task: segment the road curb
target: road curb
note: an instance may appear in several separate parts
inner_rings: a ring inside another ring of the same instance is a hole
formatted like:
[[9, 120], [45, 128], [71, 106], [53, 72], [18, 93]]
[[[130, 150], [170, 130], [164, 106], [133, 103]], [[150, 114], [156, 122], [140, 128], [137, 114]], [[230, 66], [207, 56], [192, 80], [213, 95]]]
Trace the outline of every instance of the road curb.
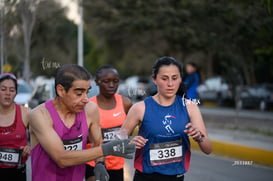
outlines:
[[210, 101], [202, 101], [202, 106], [209, 107], [216, 107], [217, 106], [216, 102]]
[[[213, 154], [234, 158], [244, 161], [251, 161], [251, 162], [265, 165], [269, 166], [273, 166], [273, 152], [272, 150], [268, 150], [251, 147], [247, 146], [230, 143], [216, 140], [211, 140], [213, 147]], [[191, 139], [191, 148], [195, 150], [200, 150], [200, 149], [197, 143]]]

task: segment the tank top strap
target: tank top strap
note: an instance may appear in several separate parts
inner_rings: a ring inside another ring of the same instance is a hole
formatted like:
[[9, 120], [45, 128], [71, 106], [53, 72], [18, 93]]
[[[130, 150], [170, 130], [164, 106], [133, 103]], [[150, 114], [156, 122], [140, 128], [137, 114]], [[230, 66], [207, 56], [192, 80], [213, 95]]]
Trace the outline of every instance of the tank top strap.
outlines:
[[116, 102], [116, 108], [120, 108], [124, 109], [123, 103], [122, 96], [118, 94], [116, 94], [114, 95]]
[[53, 102], [53, 100], [48, 100], [50, 101], [45, 102], [45, 106], [49, 112], [53, 119], [54, 118], [59, 117], [59, 116], [57, 112], [54, 107]]
[[15, 104], [16, 108], [15, 123], [16, 124], [22, 124], [22, 126], [26, 128], [25, 124], [23, 123], [22, 114], [21, 108], [19, 104]]
[[[120, 110], [124, 110], [122, 95], [118, 94], [114, 94], [114, 97], [116, 101], [116, 105], [115, 108], [112, 109], [115, 110], [117, 109], [118, 110], [122, 109]], [[94, 96], [89, 99], [89, 100], [96, 103], [98, 106], [98, 103], [97, 96]], [[102, 109], [99, 107], [100, 110], [104, 110]]]
[[60, 128], [63, 127], [62, 121], [60, 117], [53, 104], [53, 100], [49, 100], [45, 102], [45, 106], [48, 111], [49, 112], [53, 122], [54, 128], [55, 126], [56, 124], [56, 128]]
[[94, 96], [89, 99], [89, 100], [96, 103], [97, 104], [98, 103], [97, 100], [97, 96]]

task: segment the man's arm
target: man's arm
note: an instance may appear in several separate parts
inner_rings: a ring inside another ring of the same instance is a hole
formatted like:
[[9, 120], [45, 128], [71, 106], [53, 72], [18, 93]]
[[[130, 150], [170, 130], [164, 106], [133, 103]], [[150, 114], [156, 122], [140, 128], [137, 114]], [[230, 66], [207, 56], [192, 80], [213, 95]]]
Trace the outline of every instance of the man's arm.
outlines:
[[[100, 124], [99, 112], [98, 108], [96, 104], [92, 102], [91, 101], [88, 105], [86, 110], [87, 114], [87, 119], [89, 127], [89, 139], [91, 143], [92, 147], [98, 146], [102, 144], [102, 136]], [[104, 161], [104, 158], [102, 157], [96, 160], [97, 162], [100, 161]]]

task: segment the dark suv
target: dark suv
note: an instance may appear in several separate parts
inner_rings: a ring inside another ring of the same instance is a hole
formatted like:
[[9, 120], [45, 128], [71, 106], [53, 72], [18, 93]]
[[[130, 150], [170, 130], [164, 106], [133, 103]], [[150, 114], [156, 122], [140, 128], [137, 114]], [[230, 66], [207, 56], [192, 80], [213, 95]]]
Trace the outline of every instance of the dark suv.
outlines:
[[268, 110], [272, 105], [273, 107], [273, 84], [269, 84], [265, 83], [264, 84], [260, 84], [253, 86], [240, 86], [236, 88], [236, 107], [237, 109], [248, 108], [258, 108], [263, 111], [266, 110]]

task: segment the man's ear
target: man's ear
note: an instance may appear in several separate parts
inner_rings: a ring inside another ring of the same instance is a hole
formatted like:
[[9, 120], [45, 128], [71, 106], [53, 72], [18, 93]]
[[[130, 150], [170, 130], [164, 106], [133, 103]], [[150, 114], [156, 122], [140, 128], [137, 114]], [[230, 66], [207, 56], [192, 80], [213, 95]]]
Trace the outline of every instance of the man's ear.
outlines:
[[59, 97], [63, 97], [65, 93], [66, 92], [64, 87], [60, 84], [59, 83], [56, 87], [56, 91], [57, 91]]

